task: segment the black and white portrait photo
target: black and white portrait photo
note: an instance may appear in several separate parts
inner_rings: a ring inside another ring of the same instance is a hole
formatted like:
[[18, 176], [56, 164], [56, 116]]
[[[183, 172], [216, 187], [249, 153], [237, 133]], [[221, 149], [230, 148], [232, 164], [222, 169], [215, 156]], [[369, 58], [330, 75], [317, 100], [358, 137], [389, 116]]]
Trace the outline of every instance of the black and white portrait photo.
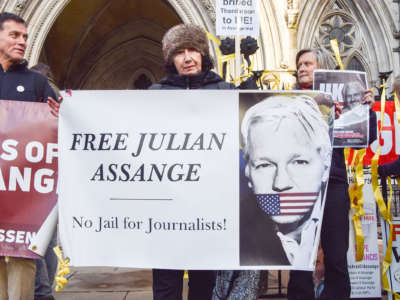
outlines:
[[331, 129], [333, 116], [332, 102], [329, 96], [321, 93], [308, 94], [283, 92], [281, 93], [241, 93], [240, 98], [242, 112], [241, 127], [242, 148], [241, 155], [241, 174], [240, 227], [240, 262], [242, 266], [251, 265], [284, 266], [295, 269], [308, 269], [313, 265], [318, 244], [324, 201], [324, 194], [329, 175], [332, 147]]
[[362, 104], [363, 97], [367, 88], [366, 75], [364, 72], [352, 71], [338, 71], [316, 70], [314, 73], [314, 89], [326, 92], [331, 92], [333, 101], [338, 101], [342, 107], [342, 113], [339, 118], [335, 120], [334, 131], [334, 147], [342, 148], [345, 147], [366, 147], [368, 143], [369, 125], [369, 106], [366, 104]]

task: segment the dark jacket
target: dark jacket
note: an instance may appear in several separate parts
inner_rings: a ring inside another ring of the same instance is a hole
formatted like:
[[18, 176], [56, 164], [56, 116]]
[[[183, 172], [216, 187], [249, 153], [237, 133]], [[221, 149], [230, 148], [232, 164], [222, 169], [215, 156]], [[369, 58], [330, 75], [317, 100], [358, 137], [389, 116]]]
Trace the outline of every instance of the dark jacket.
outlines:
[[29, 101], [33, 102], [40, 101], [47, 101], [47, 98], [50, 96], [56, 99], [56, 96], [54, 92], [51, 88], [46, 78], [42, 75], [27, 68], [27, 61], [24, 60], [19, 63], [13, 65], [5, 72], [0, 65], [0, 100], [10, 100]]
[[383, 177], [392, 176], [396, 177], [400, 177], [400, 157], [394, 161], [390, 163], [385, 164], [380, 166], [378, 166], [378, 172], [379, 176]]
[[195, 75], [190, 76], [184, 75], [174, 74], [170, 74], [160, 80], [160, 83], [151, 85], [148, 89], [164, 89], [168, 90], [185, 89], [234, 89], [233, 85], [224, 81], [221, 77], [212, 71], [205, 71]]
[[[344, 148], [334, 148], [332, 154], [331, 166], [330, 171], [330, 181], [337, 182], [343, 182], [343, 183], [347, 182], [347, 176], [345, 164], [344, 153]], [[370, 109], [369, 112], [369, 145], [377, 138], [377, 122], [376, 113]]]

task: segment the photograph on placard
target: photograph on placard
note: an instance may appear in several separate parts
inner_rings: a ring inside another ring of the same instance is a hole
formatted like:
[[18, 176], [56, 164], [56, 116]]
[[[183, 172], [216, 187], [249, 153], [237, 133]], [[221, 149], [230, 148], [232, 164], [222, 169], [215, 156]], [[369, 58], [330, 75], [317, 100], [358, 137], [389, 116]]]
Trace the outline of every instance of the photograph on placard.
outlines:
[[342, 108], [342, 112], [340, 116], [334, 123], [334, 147], [340, 148], [349, 147], [368, 147], [369, 123], [369, 108], [368, 104], [362, 104], [364, 93], [367, 88], [366, 73], [357, 71], [340, 71], [316, 70], [314, 73], [314, 80], [313, 89], [331, 93], [333, 101], [338, 101]]
[[285, 91], [281, 92], [251, 93], [240, 93], [241, 148], [240, 155], [240, 266], [280, 266], [287, 269], [310, 269], [314, 266], [316, 253], [318, 246], [324, 201], [330, 167], [332, 147], [333, 103], [329, 94], [317, 92]]

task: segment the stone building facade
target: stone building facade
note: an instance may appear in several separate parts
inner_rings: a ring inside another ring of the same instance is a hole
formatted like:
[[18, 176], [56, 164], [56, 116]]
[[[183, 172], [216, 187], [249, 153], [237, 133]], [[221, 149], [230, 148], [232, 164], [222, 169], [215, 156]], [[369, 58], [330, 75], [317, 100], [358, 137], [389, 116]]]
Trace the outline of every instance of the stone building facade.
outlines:
[[[40, 0], [0, 0], [0, 10], [13, 12], [23, 17], [28, 23], [29, 38], [26, 57], [32, 65], [40, 61], [50, 65], [55, 76], [55, 80], [61, 88], [84, 89], [129, 89], [142, 88], [163, 77], [163, 63], [161, 51], [161, 38], [168, 28], [179, 23], [195, 23], [215, 34], [215, 0]], [[330, 50], [329, 39], [334, 37], [338, 39], [343, 62], [346, 68], [366, 71], [371, 85], [376, 87], [380, 73], [391, 71], [395, 74], [399, 73], [400, 0], [259, 0], [260, 35], [258, 41], [260, 47], [255, 56], [255, 70], [269, 70], [273, 78], [280, 78], [280, 88], [286, 82], [293, 82], [293, 73], [295, 69], [295, 55], [298, 50], [305, 47], [320, 46]], [[214, 54], [216, 45], [210, 42]]]

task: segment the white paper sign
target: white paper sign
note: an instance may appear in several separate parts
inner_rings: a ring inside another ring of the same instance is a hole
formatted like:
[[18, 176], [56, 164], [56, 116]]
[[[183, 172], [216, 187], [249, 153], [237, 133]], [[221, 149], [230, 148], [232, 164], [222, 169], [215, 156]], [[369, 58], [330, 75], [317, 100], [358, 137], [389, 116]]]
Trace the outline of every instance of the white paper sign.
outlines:
[[256, 37], [259, 36], [259, 31], [258, 0], [216, 0], [216, 31], [217, 35], [247, 35]]
[[[238, 189], [233, 188], [238, 180], [238, 125], [231, 116], [238, 116], [238, 104], [234, 102], [233, 91], [209, 92], [201, 91], [194, 94], [159, 91], [147, 92], [112, 91], [90, 92], [78, 91], [64, 101], [61, 112], [59, 138], [61, 151], [60, 169], [64, 177], [60, 182], [60, 220], [61, 238], [65, 253], [71, 260], [72, 266], [97, 265], [148, 267], [156, 265], [166, 268], [174, 268], [178, 260], [182, 267], [204, 268], [204, 258], [213, 258], [216, 267], [238, 260], [237, 227], [234, 221], [238, 205]], [[207, 207], [211, 201], [215, 209], [211, 212]], [[220, 170], [220, 174], [209, 175]], [[210, 237], [214, 242], [208, 244]], [[195, 262], [193, 255], [199, 258]]]
[[377, 225], [376, 206], [372, 188], [370, 171], [364, 175], [365, 183], [363, 189], [364, 210], [365, 215], [360, 217], [361, 224], [364, 237], [364, 256], [362, 261], [356, 262], [356, 250], [354, 226], [352, 219], [352, 213], [349, 214], [350, 230], [350, 238], [349, 249], [347, 254], [349, 275], [351, 284], [351, 298], [370, 298], [381, 297], [379, 252], [377, 240]]

